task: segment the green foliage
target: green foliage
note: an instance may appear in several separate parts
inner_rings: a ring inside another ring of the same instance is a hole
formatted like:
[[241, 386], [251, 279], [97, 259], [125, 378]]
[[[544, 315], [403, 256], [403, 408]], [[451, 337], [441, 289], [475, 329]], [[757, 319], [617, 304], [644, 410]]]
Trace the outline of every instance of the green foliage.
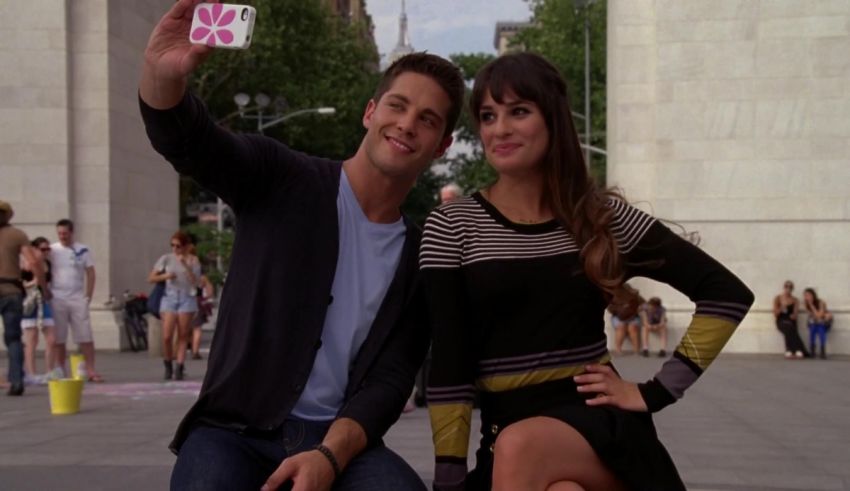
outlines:
[[[363, 135], [362, 114], [378, 80], [378, 54], [363, 25], [347, 23], [326, 8], [324, 2], [296, 0], [251, 0], [244, 2], [257, 8], [257, 18], [251, 47], [247, 50], [215, 50], [190, 79], [190, 88], [204, 100], [213, 117], [237, 132], [257, 132], [257, 120], [240, 118], [232, 97], [241, 91], [252, 96], [261, 92], [275, 99], [265, 116], [273, 112], [288, 113], [302, 109], [331, 106], [337, 110], [334, 115], [304, 114], [267, 129], [265, 133], [284, 142], [290, 147], [310, 154], [336, 159], [343, 159], [355, 154]], [[198, 236], [199, 257], [203, 258], [211, 281], [218, 284], [222, 281], [229, 263], [233, 232], [227, 229], [219, 238], [216, 228], [196, 224], [185, 227]], [[215, 197], [189, 178], [181, 178], [181, 223], [190, 222], [185, 215], [186, 204], [215, 201]], [[224, 271], [217, 271], [214, 267], [220, 243]], [[253, 101], [245, 114], [257, 114]]]
[[[194, 75], [192, 85], [216, 117], [223, 118], [235, 111], [234, 94], [242, 92], [253, 95], [261, 91], [278, 100], [278, 109], [285, 113], [301, 109], [328, 106], [336, 107], [336, 114], [332, 116], [309, 114], [297, 117], [269, 129], [265, 132], [295, 149], [329, 158], [344, 159], [356, 151], [363, 133], [361, 117], [376, 83], [378, 58], [375, 48], [362, 34], [362, 26], [348, 24], [328, 11], [322, 2], [295, 0], [255, 0], [250, 2], [258, 11], [252, 46], [246, 51], [217, 50]], [[258, 121], [243, 119], [236, 116], [228, 119], [229, 127], [239, 131], [256, 131]], [[274, 111], [274, 105], [267, 110]]]
[[[203, 272], [214, 285], [222, 285], [228, 269], [233, 246], [234, 232], [230, 229], [224, 229], [220, 234], [216, 227], [199, 223], [195, 223], [183, 227], [183, 231], [189, 234], [195, 239], [196, 253], [201, 262]], [[220, 272], [216, 267], [219, 253], [221, 257], [222, 269]]]
[[[467, 193], [473, 192], [489, 185], [496, 179], [496, 173], [486, 161], [477, 136], [474, 122], [469, 111], [465, 110], [461, 114], [455, 133], [456, 143], [464, 148], [452, 157], [444, 160], [448, 165], [451, 180], [455, 182]], [[471, 54], [454, 54], [450, 56], [451, 60], [459, 66], [470, 87], [476, 73], [485, 65], [495, 59], [494, 55], [483, 53], [473, 53]], [[471, 91], [467, 89], [467, 108], [468, 100]]]
[[[417, 223], [421, 225], [427, 216], [428, 212], [439, 204], [439, 189], [450, 181], [456, 182], [465, 192], [472, 192], [494, 181], [495, 173], [485, 161], [476, 137], [473, 124], [467, 110], [463, 110], [455, 130], [455, 146], [469, 147], [469, 150], [458, 151], [452, 158], [443, 158], [439, 163], [447, 164], [450, 177], [444, 175], [438, 175], [431, 168], [421, 175], [402, 208], [405, 213]], [[451, 55], [451, 60], [460, 67], [465, 79], [469, 82], [482, 66], [493, 59], [493, 55], [481, 53]]]
[[[517, 45], [546, 57], [559, 69], [567, 82], [570, 102], [573, 112], [584, 114], [585, 80], [585, 20], [589, 20], [590, 46], [590, 75], [592, 145], [606, 149], [606, 77], [607, 3], [603, 0], [596, 0], [585, 9], [576, 11], [574, 2], [565, 0], [529, 0], [533, 11], [532, 26], [519, 32], [513, 41]], [[592, 154], [591, 171], [600, 183], [605, 183], [605, 157], [598, 154]], [[582, 119], [576, 119], [576, 127], [583, 136], [585, 124]]]
[[403, 213], [415, 223], [422, 226], [429, 212], [438, 205], [439, 191], [442, 186], [447, 183], [445, 176], [438, 175], [429, 168], [419, 176], [415, 186], [407, 196], [405, 201], [402, 206]]

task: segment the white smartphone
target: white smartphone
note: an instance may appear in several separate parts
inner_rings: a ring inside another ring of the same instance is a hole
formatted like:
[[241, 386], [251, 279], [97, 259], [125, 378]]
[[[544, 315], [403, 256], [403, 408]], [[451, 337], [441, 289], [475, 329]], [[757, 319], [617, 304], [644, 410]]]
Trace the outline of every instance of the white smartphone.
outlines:
[[190, 42], [194, 44], [204, 44], [215, 48], [246, 49], [250, 46], [255, 21], [256, 11], [252, 6], [221, 3], [201, 3], [195, 6], [192, 24], [190, 30]]

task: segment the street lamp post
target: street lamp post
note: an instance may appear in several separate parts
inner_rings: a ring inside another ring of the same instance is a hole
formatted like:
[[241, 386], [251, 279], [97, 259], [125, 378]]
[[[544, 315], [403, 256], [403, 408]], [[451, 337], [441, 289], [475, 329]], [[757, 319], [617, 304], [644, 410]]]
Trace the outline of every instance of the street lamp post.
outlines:
[[591, 152], [591, 123], [590, 100], [590, 26], [589, 7], [596, 0], [574, 0], [575, 11], [584, 10], [584, 30], [585, 52], [585, 89], [584, 93], [585, 137], [585, 153], [586, 165], [590, 166]]
[[[267, 95], [263, 93], [256, 94], [253, 99], [256, 105], [250, 108], [248, 106], [252, 98], [246, 93], [236, 93], [233, 99], [239, 110], [222, 118], [219, 123], [223, 122], [237, 116], [243, 119], [257, 120], [257, 132], [263, 134], [264, 130], [295, 117], [307, 114], [333, 115], [337, 110], [333, 107], [321, 107], [297, 110], [287, 113], [281, 113], [278, 108], [271, 114], [266, 114], [265, 110], [272, 104], [272, 99]], [[217, 269], [221, 272], [222, 266], [220, 250], [221, 246], [220, 242], [223, 229], [223, 212], [224, 204], [221, 198], [217, 198], [217, 222], [218, 240]], [[253, 110], [257, 114], [250, 114]]]

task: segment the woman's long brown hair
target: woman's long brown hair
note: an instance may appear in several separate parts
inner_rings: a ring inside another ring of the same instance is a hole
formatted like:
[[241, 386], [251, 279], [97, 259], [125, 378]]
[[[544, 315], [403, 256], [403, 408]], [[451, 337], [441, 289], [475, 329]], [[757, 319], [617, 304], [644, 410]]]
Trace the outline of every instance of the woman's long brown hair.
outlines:
[[616, 191], [599, 187], [588, 172], [568, 104], [566, 83], [556, 68], [544, 58], [532, 53], [523, 52], [504, 55], [491, 62], [481, 69], [476, 77], [470, 102], [472, 118], [479, 124], [479, 112], [487, 91], [496, 102], [502, 103], [506, 94], [512, 93], [518, 98], [535, 103], [541, 111], [550, 135], [549, 146], [542, 163], [545, 179], [544, 194], [557, 220], [573, 235], [579, 246], [585, 274], [591, 281], [609, 294], [623, 282], [623, 267], [616, 240], [610, 229], [614, 211], [607, 203], [610, 198], [623, 199]]

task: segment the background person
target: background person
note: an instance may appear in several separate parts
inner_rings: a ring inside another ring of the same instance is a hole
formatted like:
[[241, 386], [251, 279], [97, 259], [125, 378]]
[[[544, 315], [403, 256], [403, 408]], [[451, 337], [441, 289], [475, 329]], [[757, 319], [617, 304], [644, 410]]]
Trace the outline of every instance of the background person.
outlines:
[[785, 343], [785, 359], [791, 359], [796, 358], [800, 359], [806, 357], [806, 350], [802, 340], [799, 335], [797, 324], [799, 309], [799, 299], [792, 294], [794, 287], [794, 283], [787, 279], [783, 285], [783, 291], [774, 298], [773, 307], [773, 311], [777, 328], [783, 335]]
[[615, 290], [607, 309], [612, 315], [611, 320], [615, 337], [615, 355], [623, 355], [622, 347], [627, 334], [632, 346], [633, 353], [637, 354], [640, 349], [640, 329], [641, 325], [640, 308], [645, 302], [637, 290], [626, 283], [619, 288]]
[[440, 190], [440, 204], [445, 203], [461, 197], [463, 193], [459, 185], [455, 183], [450, 183], [443, 186]]
[[667, 321], [666, 310], [663, 306], [660, 297], [652, 297], [641, 307], [640, 312], [642, 327], [642, 350], [641, 352], [644, 357], [649, 357], [649, 337], [650, 333], [658, 333], [661, 346], [659, 350], [658, 357], [666, 357], [667, 337]]
[[95, 351], [89, 309], [95, 286], [96, 277], [93, 257], [89, 246], [74, 241], [74, 223], [69, 219], [60, 219], [56, 225], [57, 235], [59, 240], [51, 245], [52, 284], [51, 291], [53, 295], [52, 305], [56, 330], [56, 340], [55, 349], [57, 365], [64, 370], [67, 355], [66, 344], [69, 331], [73, 334], [73, 338], [85, 360], [84, 372], [88, 380], [94, 382], [104, 382], [102, 377], [95, 369]]
[[22, 341], [21, 323], [23, 312], [24, 287], [21, 281], [21, 259], [32, 265], [38, 284], [48, 291], [44, 272], [41, 268], [35, 252], [24, 232], [10, 224], [14, 211], [9, 203], [0, 200], [0, 315], [3, 321], [3, 332], [4, 342], [7, 349], [8, 365], [7, 375], [9, 384], [7, 396], [20, 396], [24, 393], [23, 366], [24, 357]]
[[[185, 359], [191, 331], [191, 324], [198, 310], [197, 293], [201, 273], [199, 260], [190, 250], [191, 243], [188, 234], [177, 230], [170, 239], [171, 252], [163, 255], [158, 259], [148, 277], [150, 283], [166, 282], [165, 291], [160, 304], [160, 315], [162, 326], [163, 360], [165, 369], [164, 380], [183, 380], [185, 376]], [[175, 356], [174, 336], [177, 336], [176, 351], [176, 367], [174, 366]]]
[[833, 315], [828, 309], [825, 301], [819, 298], [815, 290], [811, 287], [804, 290], [804, 303], [808, 316], [807, 324], [809, 329], [810, 337], [810, 352], [813, 357], [818, 353], [816, 345], [816, 340], [820, 340], [820, 348], [819, 355], [821, 359], [826, 359], [826, 348], [827, 332], [831, 328], [833, 320]]
[[[41, 289], [33, 272], [36, 268], [26, 263], [22, 276], [24, 285], [28, 292], [32, 289], [35, 295], [36, 307], [31, 314], [23, 317], [21, 323], [24, 335], [24, 352], [25, 384], [39, 384], [46, 381], [47, 376], [51, 375], [55, 367], [54, 347], [55, 341], [55, 330], [52, 310], [48, 299], [49, 293]], [[36, 267], [45, 272], [45, 281], [49, 284], [52, 278], [50, 262], [48, 258], [51, 250], [49, 241], [44, 237], [38, 237], [31, 242], [36, 258], [42, 263]], [[36, 351], [39, 339], [39, 328], [43, 332], [45, 343], [44, 355], [45, 361], [45, 377], [39, 377], [36, 368]]]

